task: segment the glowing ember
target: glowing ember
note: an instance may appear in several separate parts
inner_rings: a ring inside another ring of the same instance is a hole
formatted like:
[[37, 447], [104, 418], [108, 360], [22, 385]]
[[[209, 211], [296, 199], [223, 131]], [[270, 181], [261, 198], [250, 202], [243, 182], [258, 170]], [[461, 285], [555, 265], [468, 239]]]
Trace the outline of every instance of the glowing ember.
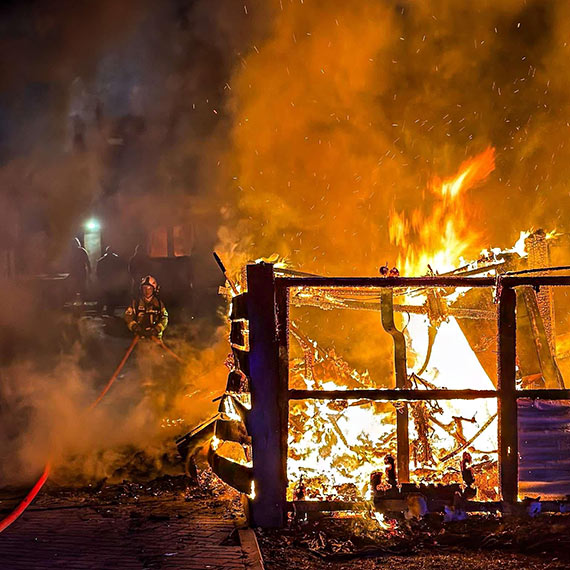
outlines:
[[384, 515], [381, 513], [375, 511], [371, 511], [371, 515], [374, 520], [378, 523], [379, 528], [383, 529], [387, 529], [391, 528], [391, 526], [385, 519]]

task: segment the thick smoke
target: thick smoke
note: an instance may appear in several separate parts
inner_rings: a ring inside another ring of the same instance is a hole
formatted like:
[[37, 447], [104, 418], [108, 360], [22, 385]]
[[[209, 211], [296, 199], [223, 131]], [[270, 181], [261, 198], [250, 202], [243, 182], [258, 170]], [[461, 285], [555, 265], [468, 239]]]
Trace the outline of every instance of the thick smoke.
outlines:
[[223, 389], [226, 369], [223, 364], [228, 351], [225, 331], [221, 328], [209, 338], [210, 345], [170, 339], [169, 344], [183, 362], [179, 362], [152, 342], [140, 341], [120, 375], [96, 408], [90, 409], [121, 359], [128, 344], [118, 330], [107, 336], [88, 318], [79, 319], [68, 313], [39, 307], [33, 291], [21, 287], [17, 290], [5, 287], [3, 301], [0, 305], [3, 314], [2, 355], [5, 361], [11, 356], [11, 362], [0, 369], [0, 448], [5, 459], [0, 470], [1, 485], [29, 482], [41, 464], [50, 461], [53, 468], [52, 480], [63, 483], [83, 483], [104, 479], [119, 481], [127, 476], [148, 477], [166, 472], [180, 473], [174, 442], [176, 437], [196, 425], [216, 409], [212, 401]]
[[[1, 40], [4, 53], [11, 53], [10, 66], [3, 69], [3, 200], [22, 211], [41, 202], [52, 232], [61, 233], [60, 250], [80, 218], [101, 194], [113, 193], [118, 219], [128, 225], [136, 218], [151, 226], [158, 218], [191, 219], [199, 230], [196, 237], [209, 250], [218, 236], [225, 253], [239, 260], [278, 253], [309, 270], [374, 273], [389, 250], [387, 215], [423, 204], [429, 212], [428, 181], [452, 175], [463, 161], [490, 146], [496, 148], [497, 168], [488, 181], [471, 192], [471, 205], [490, 243], [510, 243], [518, 228], [545, 225], [564, 229], [568, 87], [565, 71], [567, 5], [562, 2], [474, 2], [462, 6], [441, 0], [409, 3], [290, 1], [260, 3], [142, 2], [24, 2], [7, 11]], [[117, 164], [109, 161], [100, 146], [117, 135], [108, 119], [128, 115], [145, 118], [144, 133], [121, 132], [132, 143]], [[86, 121], [86, 154], [69, 153], [70, 114]], [[95, 128], [98, 104], [104, 126]]]
[[[278, 253], [303, 270], [333, 274], [377, 274], [378, 266], [407, 253], [389, 242], [390, 212], [431, 211], [430, 180], [452, 176], [466, 159], [495, 147], [496, 167], [491, 175], [465, 197], [467, 221], [482, 235], [480, 247], [512, 245], [520, 230], [531, 226], [566, 231], [570, 82], [566, 73], [569, 9], [565, 2], [518, 1], [461, 3], [439, 0], [411, 2], [322, 0], [113, 2], [29, 1], [3, 8], [0, 43], [4, 57], [0, 103], [0, 205], [5, 217], [0, 236], [7, 249], [19, 241], [26, 273], [61, 270], [68, 243], [87, 214], [103, 204], [112, 214], [117, 237], [139, 225], [149, 230], [161, 220], [194, 227], [195, 288], [210, 286], [218, 273], [210, 254], [215, 247], [235, 274], [247, 260]], [[37, 356], [18, 350], [2, 373], [3, 419], [8, 434], [2, 446], [24, 472], [31, 472], [50, 446], [58, 458], [83, 455], [102, 442], [150, 449], [160, 437], [161, 400], [140, 392], [140, 385], [124, 381], [113, 401], [87, 424], [82, 411], [101, 385], [104, 373], [86, 369], [80, 349], [53, 344], [51, 332], [42, 330], [42, 348], [55, 362], [36, 365]], [[200, 343], [175, 347], [189, 362], [173, 388], [169, 417], [195, 421], [204, 416], [209, 395], [225, 385], [223, 330]], [[14, 334], [18, 348], [38, 337], [38, 296], [19, 287], [5, 292], [3, 336]], [[107, 476], [112, 461], [67, 463], [93, 477]], [[365, 318], [352, 325], [351, 356], [374, 354], [372, 348], [358, 343]], [[111, 372], [122, 351], [117, 347], [106, 356], [105, 372]], [[10, 480], [18, 469], [3, 468], [3, 476]], [[11, 351], [13, 338], [2, 342]]]
[[[1, 203], [7, 223], [2, 226], [2, 253], [16, 250], [15, 267], [26, 276], [65, 270], [70, 238], [79, 231], [84, 220], [100, 207], [107, 211], [108, 237], [124, 257], [131, 255], [135, 236], [120, 242], [134, 228], [148, 230], [162, 224], [190, 224], [194, 229], [195, 289], [210, 287], [222, 281], [210, 254], [216, 242], [221, 200], [216, 194], [216, 181], [226, 140], [228, 118], [223, 109], [230, 75], [245, 41], [255, 35], [255, 21], [233, 2], [219, 3], [213, 12], [207, 2], [68, 2], [24, 2], [5, 9], [0, 39], [4, 52], [12, 55], [11, 65], [2, 70], [4, 91], [0, 106], [3, 145], [0, 150]], [[185, 363], [180, 367], [165, 353], [142, 342], [101, 406], [91, 412], [87, 409], [122, 358], [126, 346], [124, 326], [103, 337], [89, 322], [58, 311], [62, 299], [25, 277], [14, 284], [3, 283], [1, 343], [3, 347], [0, 395], [3, 435], [0, 445], [5, 459], [0, 476], [2, 484], [26, 481], [49, 456], [54, 464], [56, 480], [67, 482], [120, 477], [125, 463], [138, 456], [138, 467], [149, 475], [166, 468], [174, 453], [174, 437], [217, 409], [211, 400], [223, 390], [227, 373], [224, 363], [229, 347], [216, 310], [182, 327], [192, 343], [168, 341]]]
[[510, 245], [521, 228], [545, 226], [565, 230], [568, 110], [568, 81], [562, 67], [569, 49], [565, 37], [568, 7], [562, 2], [547, 3], [522, 1], [457, 3], [442, 1], [406, 2], [305, 2], [282, 2], [269, 38], [258, 45], [233, 76], [231, 106], [234, 117], [232, 132], [233, 194], [239, 207], [232, 211], [238, 232], [224, 231], [221, 235], [230, 250], [239, 239], [239, 250], [250, 256], [279, 252], [307, 270], [351, 274], [375, 274], [380, 263], [404, 252], [391, 250], [388, 238], [388, 212], [423, 208], [427, 217], [432, 206], [427, 188], [432, 178], [452, 176], [463, 161], [491, 146], [496, 149], [497, 166], [493, 175], [466, 198], [472, 222], [482, 234], [481, 247]]

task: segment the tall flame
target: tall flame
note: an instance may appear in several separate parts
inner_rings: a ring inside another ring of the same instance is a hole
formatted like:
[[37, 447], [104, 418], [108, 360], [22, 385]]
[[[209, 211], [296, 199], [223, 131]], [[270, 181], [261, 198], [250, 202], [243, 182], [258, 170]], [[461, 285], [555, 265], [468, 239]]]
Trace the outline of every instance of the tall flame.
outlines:
[[429, 264], [436, 271], [446, 271], [454, 268], [457, 260], [475, 245], [481, 236], [471, 225], [470, 209], [465, 202], [465, 192], [485, 180], [495, 168], [495, 150], [489, 146], [485, 151], [461, 164], [458, 173], [453, 177], [445, 179], [434, 177], [428, 187], [433, 205], [430, 213], [427, 217], [419, 206], [409, 213], [392, 210], [390, 218], [389, 233], [390, 241], [403, 250], [396, 265], [404, 275], [412, 275], [425, 274]]

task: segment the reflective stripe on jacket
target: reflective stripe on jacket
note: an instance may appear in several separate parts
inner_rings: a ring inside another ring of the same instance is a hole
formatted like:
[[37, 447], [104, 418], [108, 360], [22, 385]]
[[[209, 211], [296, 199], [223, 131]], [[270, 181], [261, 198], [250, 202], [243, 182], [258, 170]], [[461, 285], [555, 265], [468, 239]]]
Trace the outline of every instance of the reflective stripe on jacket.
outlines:
[[163, 302], [154, 295], [147, 301], [143, 298], [133, 299], [130, 305], [125, 312], [125, 321], [130, 331], [138, 324], [141, 329], [146, 330], [156, 328], [160, 335], [164, 331], [168, 323], [168, 314]]

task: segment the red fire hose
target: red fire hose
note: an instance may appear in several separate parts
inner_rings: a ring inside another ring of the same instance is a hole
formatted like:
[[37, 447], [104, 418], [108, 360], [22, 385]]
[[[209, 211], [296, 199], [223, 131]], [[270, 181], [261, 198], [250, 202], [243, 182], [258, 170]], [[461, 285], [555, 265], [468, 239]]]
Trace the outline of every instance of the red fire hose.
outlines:
[[150, 337], [153, 341], [162, 347], [166, 352], [172, 356], [178, 361], [184, 364], [184, 360], [168, 347], [167, 347], [162, 339], [159, 339], [155, 337]]
[[107, 384], [103, 389], [97, 398], [89, 407], [89, 409], [95, 408], [105, 395], [112, 385], [116, 379], [125, 364], [131, 353], [140, 339], [140, 336], [135, 335], [123, 358]]
[[[0, 522], [0, 533], [13, 523], [26, 509], [34, 499], [46, 481], [49, 475], [52, 464], [48, 461], [41, 476], [26, 496], [12, 512]], [[102, 399], [113, 384], [134, 348], [140, 339], [140, 336], [135, 336], [119, 365], [113, 374], [110, 379], [97, 398], [89, 407], [89, 409], [95, 408]]]
[[0, 532], [4, 531], [9, 526], [21, 515], [33, 500], [47, 479], [51, 468], [50, 462], [48, 461], [41, 476], [24, 499], [11, 513], [0, 522]]

